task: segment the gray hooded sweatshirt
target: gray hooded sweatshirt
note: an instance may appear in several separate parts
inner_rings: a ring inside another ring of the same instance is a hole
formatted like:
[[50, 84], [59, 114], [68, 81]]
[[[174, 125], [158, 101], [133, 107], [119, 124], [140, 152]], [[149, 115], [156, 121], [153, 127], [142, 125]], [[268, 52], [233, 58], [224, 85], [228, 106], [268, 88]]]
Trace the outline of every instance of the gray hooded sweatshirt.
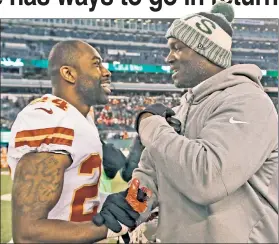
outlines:
[[193, 89], [193, 94], [186, 93], [182, 98], [180, 106], [174, 108], [177, 117], [182, 123], [183, 135], [178, 135], [162, 116], [152, 116], [143, 120], [140, 125], [139, 132], [142, 142], [146, 147], [142, 154], [139, 166], [133, 173], [133, 178], [139, 178], [142, 185], [149, 187], [154, 192], [148, 206], [153, 209], [159, 205], [159, 221], [156, 235], [161, 242], [214, 243], [278, 243], [278, 117], [274, 105], [260, 84], [261, 71], [256, 65], [235, 65], [206, 80]]

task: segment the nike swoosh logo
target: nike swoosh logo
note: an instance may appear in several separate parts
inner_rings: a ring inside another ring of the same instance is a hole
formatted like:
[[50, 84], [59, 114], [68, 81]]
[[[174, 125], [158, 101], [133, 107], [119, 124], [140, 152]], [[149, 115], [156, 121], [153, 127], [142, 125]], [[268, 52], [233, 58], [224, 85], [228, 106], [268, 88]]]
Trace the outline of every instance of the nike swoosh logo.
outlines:
[[36, 108], [36, 110], [40, 110], [39, 109], [44, 111], [48, 113], [49, 114], [53, 114], [53, 110], [51, 109], [40, 108]]
[[234, 117], [231, 117], [229, 121], [231, 124], [250, 124], [247, 122], [234, 120]]

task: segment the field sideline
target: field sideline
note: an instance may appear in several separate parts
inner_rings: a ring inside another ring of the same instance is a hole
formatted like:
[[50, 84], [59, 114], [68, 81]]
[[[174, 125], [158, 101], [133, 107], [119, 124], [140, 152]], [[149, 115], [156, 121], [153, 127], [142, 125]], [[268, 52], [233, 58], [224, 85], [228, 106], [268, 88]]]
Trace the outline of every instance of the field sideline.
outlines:
[[[1, 236], [0, 243], [5, 243], [9, 242], [12, 236], [11, 229], [11, 204], [10, 197], [12, 186], [12, 182], [9, 174], [7, 170], [1, 170]], [[118, 173], [116, 177], [113, 181], [112, 188], [113, 192], [117, 192], [122, 190], [126, 188], [127, 184], [122, 180], [119, 174]]]

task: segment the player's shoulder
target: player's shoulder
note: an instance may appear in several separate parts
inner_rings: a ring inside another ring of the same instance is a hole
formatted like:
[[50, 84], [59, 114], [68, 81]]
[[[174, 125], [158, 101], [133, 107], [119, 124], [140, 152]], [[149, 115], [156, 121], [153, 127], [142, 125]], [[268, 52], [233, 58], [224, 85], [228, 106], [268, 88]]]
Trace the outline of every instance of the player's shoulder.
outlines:
[[52, 95], [47, 94], [30, 102], [18, 115], [13, 127], [19, 127], [13, 129], [20, 130], [47, 129], [51, 128], [56, 129], [60, 127], [65, 128], [73, 129], [73, 119], [70, 119], [72, 113], [70, 112], [71, 108], [69, 103], [62, 99]]
[[48, 94], [45, 95], [32, 101], [19, 113], [18, 117], [25, 120], [36, 120], [36, 119], [48, 121], [52, 121], [54, 122], [63, 118], [70, 115], [69, 110], [70, 104], [64, 100], [55, 96]]
[[65, 151], [72, 153], [72, 149], [75, 133], [75, 126], [74, 119], [68, 118], [69, 114], [72, 114], [73, 108], [64, 100], [51, 95], [45, 95], [29, 103], [18, 115], [11, 129], [11, 134], [9, 146], [10, 146], [10, 153], [11, 157], [20, 158], [26, 153], [36, 151], [40, 152]]
[[33, 101], [22, 110], [18, 115], [13, 125], [11, 130], [12, 136], [15, 140], [15, 146], [18, 147], [27, 145], [32, 147], [41, 145], [42, 143], [49, 144], [61, 144], [62, 142], [66, 145], [71, 145], [73, 140], [75, 127], [74, 123], [74, 119], [69, 119], [70, 109], [71, 109], [70, 104], [63, 100], [59, 98], [52, 95], [47, 94]]

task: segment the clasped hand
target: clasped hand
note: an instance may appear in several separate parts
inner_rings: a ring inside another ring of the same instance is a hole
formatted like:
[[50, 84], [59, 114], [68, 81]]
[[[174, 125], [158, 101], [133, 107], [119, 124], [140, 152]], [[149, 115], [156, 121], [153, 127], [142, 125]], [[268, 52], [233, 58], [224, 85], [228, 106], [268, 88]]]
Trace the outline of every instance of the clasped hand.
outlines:
[[135, 128], [139, 133], [139, 126], [142, 120], [153, 115], [158, 115], [164, 117], [170, 126], [172, 126], [177, 133], [180, 134], [181, 130], [181, 122], [177, 119], [173, 117], [175, 114], [175, 112], [171, 109], [160, 103], [156, 103], [146, 107], [145, 109], [138, 114], [136, 120], [135, 124]]
[[147, 208], [147, 201], [151, 196], [151, 191], [147, 188], [143, 187], [139, 188], [140, 183], [138, 179], [133, 179], [129, 188], [122, 192], [112, 194], [107, 197], [102, 207], [102, 210], [97, 215], [93, 217], [93, 222], [98, 226], [105, 225], [111, 230], [116, 233], [119, 233], [122, 229], [121, 224], [131, 229], [136, 227], [136, 222], [142, 212], [143, 213]]

